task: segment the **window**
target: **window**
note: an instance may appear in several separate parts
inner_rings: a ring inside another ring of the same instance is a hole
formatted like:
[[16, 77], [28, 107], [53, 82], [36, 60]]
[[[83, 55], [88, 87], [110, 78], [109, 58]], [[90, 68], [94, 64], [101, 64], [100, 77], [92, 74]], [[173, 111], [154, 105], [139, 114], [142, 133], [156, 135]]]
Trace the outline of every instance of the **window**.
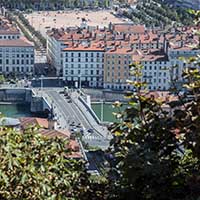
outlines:
[[90, 74], [93, 75], [93, 70], [92, 71], [91, 69]]
[[6, 64], [9, 64], [9, 59], [6, 59]]

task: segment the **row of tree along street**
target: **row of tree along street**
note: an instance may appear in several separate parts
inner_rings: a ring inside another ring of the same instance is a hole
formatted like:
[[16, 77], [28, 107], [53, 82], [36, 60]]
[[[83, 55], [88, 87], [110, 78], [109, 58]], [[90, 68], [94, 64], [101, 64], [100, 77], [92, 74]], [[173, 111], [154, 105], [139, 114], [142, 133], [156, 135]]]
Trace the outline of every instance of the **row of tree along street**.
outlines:
[[1, 2], [1, 6], [5, 6], [6, 8], [13, 9], [18, 9], [23, 10], [27, 9], [46, 10], [61, 10], [67, 8], [99, 8], [97, 7], [107, 8], [112, 4], [112, 0], [69, 0], [42, 0], [38, 1], [30, 0], [16, 0], [18, 1], [12, 0], [2, 0]]

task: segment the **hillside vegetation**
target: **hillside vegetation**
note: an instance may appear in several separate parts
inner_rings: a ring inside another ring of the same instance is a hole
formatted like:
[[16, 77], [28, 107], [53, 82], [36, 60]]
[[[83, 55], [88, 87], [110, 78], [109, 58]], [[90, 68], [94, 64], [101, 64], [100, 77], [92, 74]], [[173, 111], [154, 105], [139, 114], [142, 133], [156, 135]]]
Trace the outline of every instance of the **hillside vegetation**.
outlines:
[[[150, 0], [152, 1], [146, 0], [141, 0], [136, 4], [135, 8], [133, 8], [128, 11], [124, 11], [124, 15], [132, 20], [133, 22], [138, 23], [142, 23], [148, 26], [148, 27], [153, 26], [163, 26], [176, 24], [177, 25], [191, 25], [192, 23], [192, 15], [187, 12], [184, 8], [174, 8], [164, 3], [160, 0]], [[130, 6], [130, 3], [125, 5]]]
[[2, 0], [0, 5], [12, 9], [22, 9], [20, 10], [27, 9], [46, 10], [55, 10], [69, 8], [95, 8], [99, 7], [106, 8], [110, 6], [112, 2], [111, 0], [42, 0], [38, 1], [30, 0], [16, 0], [18, 1], [12, 0]]

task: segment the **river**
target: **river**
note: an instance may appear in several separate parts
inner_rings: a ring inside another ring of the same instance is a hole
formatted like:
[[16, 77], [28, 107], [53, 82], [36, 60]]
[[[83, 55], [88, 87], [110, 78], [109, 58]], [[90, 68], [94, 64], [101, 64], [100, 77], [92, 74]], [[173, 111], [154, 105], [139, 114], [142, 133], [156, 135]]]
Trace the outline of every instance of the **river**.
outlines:
[[2, 116], [9, 117], [17, 118], [22, 117], [29, 117], [33, 116], [31, 112], [30, 111], [30, 105], [28, 104], [0, 104], [0, 112], [4, 115]]
[[[113, 108], [112, 103], [104, 103], [103, 106], [103, 121], [112, 122], [119, 122], [113, 114], [113, 112], [118, 112], [120, 111], [116, 108]], [[92, 103], [92, 108], [100, 120], [101, 120], [101, 116], [102, 104], [100, 103]], [[127, 105], [123, 105], [120, 109], [122, 112], [127, 106]]]

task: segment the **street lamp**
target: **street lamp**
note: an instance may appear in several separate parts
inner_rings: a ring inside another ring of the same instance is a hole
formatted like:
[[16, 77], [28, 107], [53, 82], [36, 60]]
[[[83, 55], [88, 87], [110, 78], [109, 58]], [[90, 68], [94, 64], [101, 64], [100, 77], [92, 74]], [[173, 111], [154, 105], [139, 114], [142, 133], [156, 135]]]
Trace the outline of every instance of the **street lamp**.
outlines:
[[101, 122], [103, 122], [104, 109], [103, 104], [103, 99], [101, 102]]
[[79, 88], [81, 91], [81, 74], [79, 74]]
[[44, 76], [42, 74], [40, 80], [41, 78], [41, 86], [40, 84], [41, 88], [40, 87], [41, 91], [43, 87], [43, 80]]

